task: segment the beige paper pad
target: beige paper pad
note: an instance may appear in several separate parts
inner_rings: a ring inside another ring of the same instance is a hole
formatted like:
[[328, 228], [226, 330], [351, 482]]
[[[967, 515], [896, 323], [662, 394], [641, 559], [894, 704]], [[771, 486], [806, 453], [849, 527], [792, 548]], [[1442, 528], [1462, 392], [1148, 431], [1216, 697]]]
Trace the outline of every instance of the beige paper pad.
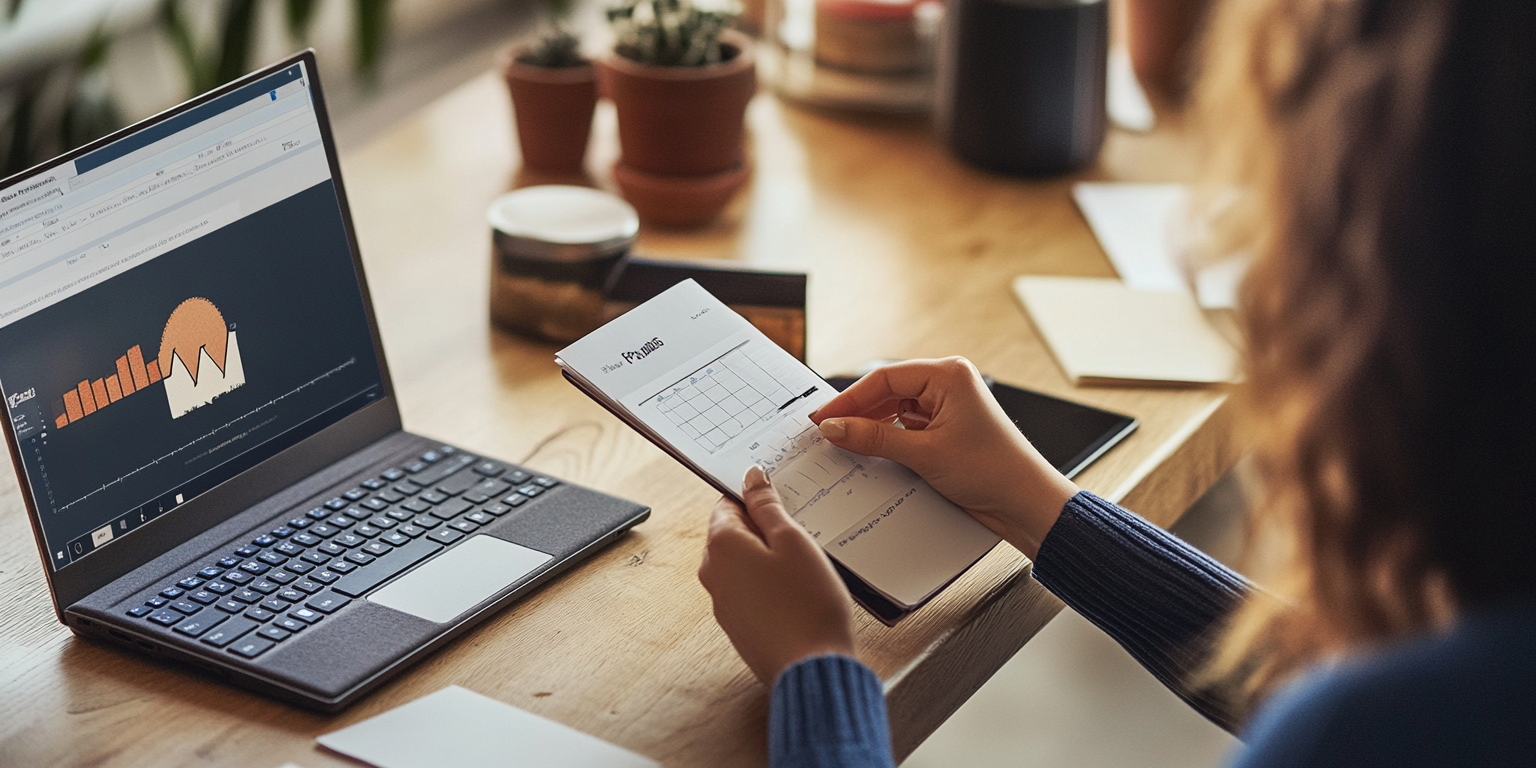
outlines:
[[1174, 383], [1204, 384], [1236, 381], [1240, 375], [1239, 353], [1213, 328], [1191, 296], [1183, 291], [1146, 291], [1130, 289], [1117, 279], [1022, 276], [1014, 280], [1014, 291], [1064, 371], [1075, 384]]

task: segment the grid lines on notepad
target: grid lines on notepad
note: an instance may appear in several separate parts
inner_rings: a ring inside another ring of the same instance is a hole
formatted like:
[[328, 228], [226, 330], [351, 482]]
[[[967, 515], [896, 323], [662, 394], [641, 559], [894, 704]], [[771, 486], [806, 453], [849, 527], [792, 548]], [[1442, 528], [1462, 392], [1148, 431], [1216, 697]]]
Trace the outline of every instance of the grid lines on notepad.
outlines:
[[711, 454], [754, 424], [776, 413], [781, 405], [792, 397], [790, 391], [766, 372], [742, 347], [738, 347], [668, 388], [656, 397], [658, 410]]

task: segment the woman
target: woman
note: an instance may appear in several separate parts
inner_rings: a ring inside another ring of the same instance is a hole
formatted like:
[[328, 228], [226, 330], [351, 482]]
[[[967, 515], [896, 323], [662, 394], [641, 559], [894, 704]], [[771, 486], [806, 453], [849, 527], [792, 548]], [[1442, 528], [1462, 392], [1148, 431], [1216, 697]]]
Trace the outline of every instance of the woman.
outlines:
[[[1259, 588], [1132, 514], [1080, 490], [1053, 470], [1010, 424], [965, 360], [906, 362], [869, 375], [812, 417], [833, 444], [904, 463], [1034, 561], [1034, 578], [1111, 635], [1191, 704], [1244, 739], [1238, 765], [1499, 765], [1536, 763], [1536, 534], [1536, 244], [1530, 223], [1536, 210], [1536, 3], [1483, 0], [1247, 0], [1225, 4], [1211, 30], [1200, 108], [1230, 135], [1216, 155], [1222, 179], [1250, 190], [1250, 227], [1240, 231], [1256, 256], [1242, 298], [1249, 348], [1247, 397], [1261, 475], [1260, 541], [1283, 565]], [[825, 557], [787, 514], [767, 478], [755, 469], [744, 480], [746, 511], [724, 499], [715, 509], [701, 575], [723, 629], [772, 694], [769, 753], [774, 765], [881, 766], [892, 762], [879, 680], [853, 659], [848, 601]], [[900, 413], [923, 417], [893, 426]]]

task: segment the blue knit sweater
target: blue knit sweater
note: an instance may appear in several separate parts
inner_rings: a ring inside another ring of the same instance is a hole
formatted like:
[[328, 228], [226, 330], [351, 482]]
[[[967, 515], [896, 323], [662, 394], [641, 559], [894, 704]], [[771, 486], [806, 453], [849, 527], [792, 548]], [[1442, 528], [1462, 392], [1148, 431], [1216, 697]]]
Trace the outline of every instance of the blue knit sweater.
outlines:
[[[1273, 768], [1326, 765], [1462, 766], [1536, 765], [1536, 602], [1511, 602], [1468, 614], [1449, 632], [1414, 639], [1333, 666], [1320, 667], [1282, 691], [1250, 720], [1243, 734], [1247, 746], [1233, 757], [1238, 768]], [[1032, 570], [1036, 580], [1110, 635], [1166, 685], [1217, 724], [1235, 731], [1241, 719], [1217, 698], [1187, 689], [1185, 682], [1192, 667], [1203, 659], [1212, 630], [1250, 588], [1240, 576], [1138, 516], [1083, 491], [1070, 500], [1044, 542]], [[777, 768], [881, 768], [893, 765], [883, 694], [878, 678], [859, 662], [839, 655], [804, 660], [781, 673], [774, 686], [770, 715], [770, 763]]]

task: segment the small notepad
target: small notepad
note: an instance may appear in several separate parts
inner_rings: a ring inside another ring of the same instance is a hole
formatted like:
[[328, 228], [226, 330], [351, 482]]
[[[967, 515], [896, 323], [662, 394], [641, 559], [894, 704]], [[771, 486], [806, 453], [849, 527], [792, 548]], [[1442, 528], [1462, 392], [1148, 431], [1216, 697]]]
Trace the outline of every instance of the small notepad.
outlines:
[[1014, 291], [1064, 371], [1075, 384], [1114, 383], [1181, 383], [1204, 384], [1236, 381], [1240, 375], [1240, 359], [1232, 345], [1208, 322], [1203, 312], [1188, 292], [1135, 290], [1115, 279], [1023, 276], [1014, 280]]
[[561, 724], [457, 686], [450, 686], [354, 725], [319, 737], [320, 745], [379, 768], [536, 768], [660, 768], [658, 763]]

